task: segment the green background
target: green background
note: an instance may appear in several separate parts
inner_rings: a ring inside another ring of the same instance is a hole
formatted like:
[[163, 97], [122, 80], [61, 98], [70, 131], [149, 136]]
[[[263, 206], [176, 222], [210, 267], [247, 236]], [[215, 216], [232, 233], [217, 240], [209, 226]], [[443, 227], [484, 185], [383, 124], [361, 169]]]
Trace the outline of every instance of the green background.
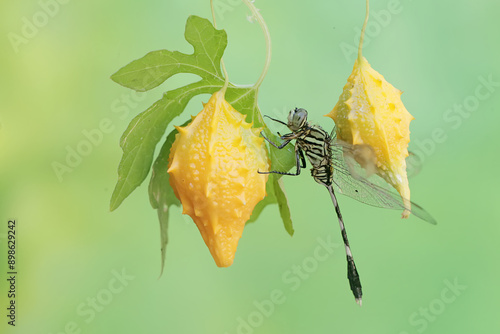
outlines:
[[[109, 1], [70, 1], [59, 6], [40, 29], [15, 51], [9, 40], [9, 33], [21, 35], [24, 17], [30, 21], [43, 10], [37, 1], [2, 1], [0, 5], [0, 223], [0, 320], [1, 333], [72, 333], [73, 322], [82, 333], [390, 333], [491, 333], [499, 331], [499, 210], [498, 105], [500, 101], [500, 85], [487, 90], [477, 78], [484, 77], [500, 83], [500, 48], [498, 44], [500, 2], [494, 1], [398, 1], [371, 1], [372, 17], [364, 52], [371, 65], [396, 87], [404, 91], [403, 101], [413, 117], [410, 150], [420, 154], [425, 162], [420, 173], [411, 179], [412, 199], [432, 213], [439, 222], [435, 227], [413, 218], [403, 222], [396, 211], [376, 209], [341, 196], [340, 203], [365, 292], [362, 309], [355, 304], [347, 283], [345, 258], [336, 217], [327, 192], [307, 174], [284, 179], [296, 232], [291, 239], [283, 228], [276, 206], [266, 208], [257, 222], [246, 227], [233, 265], [225, 270], [216, 267], [193, 222], [176, 208], [172, 209], [165, 272], [160, 279], [159, 228], [156, 213], [149, 205], [146, 181], [112, 214], [108, 210], [121, 152], [118, 142], [129, 121], [161, 96], [162, 92], [193, 80], [193, 75], [178, 76], [149, 93], [138, 96], [109, 80], [110, 75], [129, 62], [153, 50], [166, 49], [192, 52], [183, 36], [185, 21], [190, 14], [210, 18], [209, 1]], [[331, 130], [332, 121], [322, 116], [333, 108], [351, 71], [354, 59], [343, 54], [341, 45], [355, 47], [355, 36], [364, 19], [364, 1], [256, 1], [269, 27], [273, 42], [273, 60], [259, 97], [262, 113], [283, 119], [293, 106], [308, 108], [311, 119]], [[256, 82], [264, 62], [264, 41], [258, 25], [247, 20], [248, 9], [236, 0], [219, 0], [218, 26], [228, 32], [229, 43], [225, 58], [231, 82], [246, 84]], [[6, 224], [12, 218], [17, 219], [18, 238], [17, 327], [6, 327]], [[108, 118], [112, 127], [81, 161], [59, 180], [53, 168], [53, 162], [65, 163], [68, 148], [74, 149], [87, 139], [82, 131], [96, 130]], [[177, 124], [182, 123], [188, 114], [197, 114], [208, 95], [193, 100]], [[317, 251], [319, 238], [333, 240], [336, 246], [331, 254]], [[112, 278], [123, 270], [132, 278], [123, 287]], [[94, 298], [102, 301], [91, 319], [87, 303]], [[282, 292], [281, 304], [266, 303], [277, 290]], [[461, 116], [452, 108], [467, 103], [471, 111]], [[293, 266], [304, 267], [302, 276], [291, 272]], [[476, 91], [489, 95], [480, 101], [473, 98]], [[442, 133], [436, 142], [432, 133]], [[460, 285], [454, 293], [449, 286]]]

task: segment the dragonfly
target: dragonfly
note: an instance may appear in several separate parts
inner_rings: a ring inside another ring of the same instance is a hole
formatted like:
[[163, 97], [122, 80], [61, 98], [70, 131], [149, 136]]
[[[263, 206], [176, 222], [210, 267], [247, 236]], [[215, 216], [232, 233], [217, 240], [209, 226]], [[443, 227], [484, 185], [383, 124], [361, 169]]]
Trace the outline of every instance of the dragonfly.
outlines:
[[[420, 206], [412, 202], [402, 200], [400, 196], [365, 178], [362, 172], [368, 166], [357, 165], [352, 153], [356, 150], [353, 146], [336, 138], [336, 127], [330, 134], [318, 125], [309, 124], [307, 120], [308, 112], [302, 108], [295, 108], [288, 113], [288, 123], [266, 116], [272, 120], [287, 126], [291, 133], [282, 135], [278, 132], [282, 143], [276, 144], [261, 132], [264, 139], [277, 149], [282, 149], [295, 139], [295, 151], [296, 169], [294, 173], [279, 171], [258, 172], [262, 174], [275, 174], [297, 176], [301, 174], [301, 169], [306, 168], [306, 156], [312, 166], [311, 174], [316, 182], [326, 187], [333, 203], [338, 220], [346, 254], [347, 264], [347, 277], [357, 305], [362, 305], [362, 288], [360, 279], [349, 243], [344, 222], [335, 193], [337, 192], [348, 196], [366, 204], [378, 207], [410, 211], [414, 215], [432, 224], [436, 224], [436, 220]], [[405, 203], [411, 203], [411, 208], [406, 206]], [[369, 153], [364, 155], [370, 157]]]

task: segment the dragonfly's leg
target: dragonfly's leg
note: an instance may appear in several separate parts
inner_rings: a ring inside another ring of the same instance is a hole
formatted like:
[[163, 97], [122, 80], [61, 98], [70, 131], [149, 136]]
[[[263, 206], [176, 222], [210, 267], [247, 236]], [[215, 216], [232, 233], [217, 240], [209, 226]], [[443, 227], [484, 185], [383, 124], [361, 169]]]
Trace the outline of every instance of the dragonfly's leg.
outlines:
[[298, 148], [301, 161], [301, 168], [305, 168], [306, 166], [306, 162], [303, 152], [300, 148]]
[[362, 300], [362, 288], [360, 280], [349, 244], [346, 231], [343, 220], [337, 200], [332, 187], [331, 185], [327, 187], [330, 194], [337, 214], [343, 240], [345, 248], [347, 261], [348, 265], [348, 278], [350, 285], [350, 287], [357, 303], [361, 306]]
[[291, 142], [292, 139], [288, 139], [283, 142], [282, 144], [278, 145], [277, 144], [273, 142], [269, 139], [263, 134], [263, 131], [260, 132], [261, 136], [272, 145], [277, 148], [280, 149], [284, 148], [287, 144]]
[[289, 173], [285, 175], [289, 175], [296, 176], [300, 175], [301, 169], [301, 167], [304, 168], [306, 167], [305, 162], [305, 161], [302, 150], [296, 144], [295, 148], [296, 168], [296, 173]]
[[301, 169], [306, 167], [306, 164], [304, 156], [302, 151], [297, 145], [295, 149], [296, 165], [296, 173], [291, 173], [278, 171], [274, 171], [264, 172], [258, 171], [258, 173], [263, 174], [272, 174], [270, 173], [276, 174], [292, 176], [296, 176], [300, 175]]

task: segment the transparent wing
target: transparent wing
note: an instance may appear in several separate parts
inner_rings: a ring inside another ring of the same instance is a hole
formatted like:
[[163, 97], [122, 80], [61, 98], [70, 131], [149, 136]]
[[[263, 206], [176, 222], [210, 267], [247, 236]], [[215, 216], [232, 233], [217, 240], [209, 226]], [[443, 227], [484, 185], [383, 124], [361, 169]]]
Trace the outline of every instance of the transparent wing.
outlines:
[[[366, 204], [383, 208], [402, 210], [406, 209], [402, 199], [399, 194], [388, 190], [383, 186], [387, 185], [384, 180], [376, 175], [366, 175], [371, 174], [369, 164], [362, 167], [353, 159], [349, 158], [353, 150], [352, 145], [346, 143], [338, 140], [334, 140], [332, 145], [333, 163], [334, 170], [333, 175], [334, 189], [338, 192]], [[436, 220], [426, 211], [420, 206], [411, 201], [412, 206], [410, 210], [412, 214], [432, 224], [437, 224]], [[369, 181], [366, 177], [370, 177]]]
[[421, 172], [422, 168], [422, 161], [419, 156], [414, 153], [410, 151], [409, 152], [409, 156], [406, 158], [407, 174], [409, 178], [413, 177], [417, 175]]

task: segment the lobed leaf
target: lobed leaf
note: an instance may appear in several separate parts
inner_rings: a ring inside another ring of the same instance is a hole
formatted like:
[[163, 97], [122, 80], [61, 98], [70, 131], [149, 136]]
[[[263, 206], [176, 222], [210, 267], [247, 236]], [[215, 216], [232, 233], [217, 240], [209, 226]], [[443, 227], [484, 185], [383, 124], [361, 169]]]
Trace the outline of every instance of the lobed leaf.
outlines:
[[[212, 94], [222, 88], [224, 81], [220, 62], [227, 44], [227, 36], [224, 30], [216, 30], [208, 20], [195, 16], [190, 16], [186, 22], [185, 38], [194, 50], [191, 55], [175, 51], [162, 50], [151, 52], [123, 67], [111, 76], [112, 80], [119, 84], [137, 91], [147, 91], [159, 86], [175, 74], [182, 73], [198, 74], [201, 80], [165, 93], [161, 99], [133, 119], [122, 136], [120, 144], [123, 154], [118, 170], [118, 180], [111, 199], [111, 210], [115, 210], [146, 178], [153, 162], [155, 148], [162, 137], [169, 123], [184, 111], [189, 101], [195, 96], [201, 94]], [[177, 131], [173, 130], [167, 137], [153, 165], [149, 189], [150, 201], [153, 208], [157, 210], [160, 224], [161, 237], [162, 271], [166, 253], [168, 218], [168, 208], [172, 205], [180, 205], [170, 185], [167, 170], [169, 153]], [[268, 137], [278, 142], [279, 138], [272, 134], [264, 122], [256, 100], [258, 88], [238, 86], [230, 84], [226, 92], [226, 99], [235, 109], [248, 116], [246, 121], [263, 128]], [[270, 204], [278, 203], [285, 228], [289, 234], [294, 234], [287, 200], [278, 175], [270, 175], [266, 188], [268, 196], [256, 206], [250, 221], [255, 221], [264, 207]], [[287, 171], [295, 165], [293, 146], [280, 150], [269, 150], [273, 170]]]
[[111, 76], [111, 79], [121, 85], [139, 91], [146, 91], [158, 86], [174, 75], [180, 73], [192, 73], [208, 80], [225, 82], [221, 71], [220, 62], [223, 53], [227, 45], [227, 36], [224, 30], [216, 30], [208, 20], [195, 16], [190, 16], [187, 21], [185, 35], [186, 40], [193, 46], [194, 50], [193, 54], [186, 54], [175, 51], [162, 50], [150, 52], [145, 56], [128, 64]]
[[112, 195], [110, 207], [111, 211], [115, 210], [130, 193], [141, 184], [148, 173], [153, 159], [154, 148], [163, 135], [170, 118], [167, 109], [176, 101], [170, 100], [165, 96], [145, 111], [134, 118], [123, 135], [121, 139], [120, 145], [124, 153], [118, 169], [118, 180]]
[[[152, 174], [149, 186], [149, 190], [150, 202], [153, 208], [157, 210], [158, 217], [160, 225], [161, 247], [161, 274], [163, 272], [166, 254], [166, 246], [168, 242], [168, 227], [169, 215], [168, 210], [171, 205], [181, 206], [180, 202], [175, 195], [173, 189], [170, 185], [169, 181], [168, 166], [168, 161], [171, 147], [175, 139], [175, 136], [178, 132], [174, 129], [167, 137], [161, 149], [159, 154], [152, 167]], [[187, 121], [183, 126], [188, 123]]]
[[169, 91], [164, 97], [147, 110], [134, 118], [123, 135], [120, 144], [124, 153], [118, 169], [118, 182], [112, 195], [111, 204], [111, 211], [115, 210], [123, 201], [127, 197], [141, 184], [147, 176], [153, 160], [154, 151], [157, 144], [165, 132], [167, 126], [172, 120], [183, 112], [190, 99], [199, 94], [211, 94], [217, 90], [217, 86], [206, 83], [205, 79], [201, 81], [182, 87], [173, 91]]
[[263, 210], [267, 205], [274, 204], [278, 204], [281, 218], [282, 218], [285, 229], [292, 237], [294, 232], [288, 201], [285, 195], [281, 179], [281, 175], [275, 174], [270, 174], [269, 179], [266, 185], [266, 189], [267, 195], [263, 200], [256, 205], [248, 222], [246, 223], [252, 223], [256, 221]]
[[274, 189], [277, 200], [279, 207], [280, 215], [283, 221], [286, 230], [292, 237], [294, 233], [291, 217], [290, 209], [288, 204], [288, 200], [285, 193], [281, 178], [276, 178], [276, 176], [273, 180]]
[[192, 73], [199, 74], [203, 79], [199, 81], [166, 93], [162, 99], [132, 120], [122, 137], [120, 146], [124, 152], [118, 169], [118, 182], [112, 195], [110, 207], [113, 212], [144, 180], [147, 176], [152, 163], [155, 149], [157, 144], [163, 135], [167, 126], [174, 118], [182, 113], [190, 99], [197, 95], [206, 93], [211, 94], [221, 88], [224, 81], [221, 77], [220, 60], [227, 44], [227, 36], [223, 30], [216, 30], [208, 20], [191, 15], [187, 20], [185, 37], [194, 48], [194, 54], [186, 55], [179, 52], [161, 51], [153, 52], [138, 60], [134, 61], [121, 69], [112, 76], [113, 81], [136, 90], [147, 90], [157, 86], [175, 73]]

